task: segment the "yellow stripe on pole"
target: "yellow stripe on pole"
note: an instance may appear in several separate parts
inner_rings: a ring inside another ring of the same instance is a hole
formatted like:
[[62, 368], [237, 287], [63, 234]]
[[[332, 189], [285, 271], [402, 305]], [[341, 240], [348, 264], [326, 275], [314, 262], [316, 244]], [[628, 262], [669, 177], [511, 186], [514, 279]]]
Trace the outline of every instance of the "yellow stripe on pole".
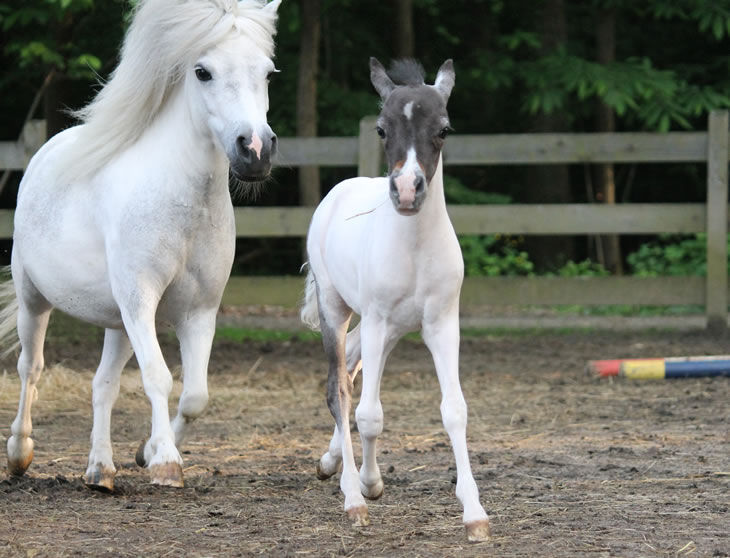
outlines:
[[665, 363], [663, 359], [656, 360], [628, 360], [622, 363], [621, 368], [621, 374], [625, 377], [631, 379], [665, 379]]

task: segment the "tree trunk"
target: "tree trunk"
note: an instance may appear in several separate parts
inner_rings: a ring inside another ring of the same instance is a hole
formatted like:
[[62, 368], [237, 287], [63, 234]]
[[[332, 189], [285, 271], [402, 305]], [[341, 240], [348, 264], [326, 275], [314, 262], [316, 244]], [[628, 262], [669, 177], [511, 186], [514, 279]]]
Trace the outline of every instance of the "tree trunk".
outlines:
[[[571, 189], [569, 169], [568, 165], [535, 165], [528, 168], [527, 172], [528, 188], [525, 195], [526, 203], [567, 203], [571, 201]], [[538, 269], [556, 269], [575, 257], [575, 240], [572, 236], [535, 236], [527, 237], [526, 246], [532, 260]], [[567, 41], [567, 29], [564, 0], [544, 0], [536, 12], [536, 27], [539, 31], [542, 45], [541, 54], [548, 55]], [[540, 113], [534, 117], [532, 131], [536, 133], [564, 132], [568, 130], [569, 124], [565, 113], [557, 111], [550, 114]]]
[[415, 38], [413, 19], [413, 0], [393, 0], [395, 5], [395, 19], [393, 43], [395, 58], [414, 58]]
[[[300, 55], [296, 103], [297, 135], [301, 137], [313, 137], [317, 135], [317, 73], [319, 60], [320, 28], [320, 0], [301, 0], [301, 20]], [[319, 167], [307, 166], [299, 168], [299, 184], [300, 204], [306, 206], [315, 206], [321, 200]]]
[[[597, 61], [602, 64], [609, 64], [615, 61], [616, 51], [616, 36], [615, 31], [616, 11], [614, 7], [606, 9], [599, 9], [596, 31], [597, 47]], [[599, 164], [596, 169], [597, 197], [603, 203], [616, 204], [616, 188], [613, 163]], [[622, 259], [618, 235], [606, 235], [599, 238], [604, 256], [603, 265], [612, 272], [618, 275], [623, 273]], [[615, 115], [613, 109], [599, 100], [596, 116], [596, 132], [615, 132]]]

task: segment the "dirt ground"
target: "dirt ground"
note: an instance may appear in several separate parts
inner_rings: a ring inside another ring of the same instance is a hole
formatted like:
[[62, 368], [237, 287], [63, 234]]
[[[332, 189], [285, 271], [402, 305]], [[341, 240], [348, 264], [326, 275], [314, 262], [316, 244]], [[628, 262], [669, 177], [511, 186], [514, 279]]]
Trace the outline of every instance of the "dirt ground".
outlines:
[[[34, 409], [35, 459], [24, 479], [9, 478], [0, 459], [0, 556], [40, 557], [45, 556], [355, 556], [362, 557], [577, 556], [608, 557], [687, 556], [730, 557], [730, 378], [640, 382], [599, 380], [585, 373], [586, 360], [602, 358], [726, 354], [730, 340], [699, 331], [591, 332], [479, 335], [462, 339], [461, 378], [469, 409], [469, 444], [475, 477], [492, 523], [492, 541], [473, 545], [466, 542], [454, 489], [455, 473], [450, 445], [440, 423], [438, 386], [428, 351], [417, 340], [402, 341], [390, 357], [381, 390], [386, 426], [379, 443], [379, 460], [386, 486], [383, 498], [370, 504], [371, 526], [352, 529], [343, 512], [337, 477], [321, 482], [314, 475], [315, 463], [327, 445], [333, 424], [325, 403], [326, 366], [317, 341], [216, 342], [211, 363], [209, 409], [194, 425], [183, 451], [186, 488], [168, 489], [149, 486], [146, 473], [134, 464], [135, 448], [149, 430], [149, 409], [133, 362], [127, 369], [113, 419], [113, 440], [118, 472], [114, 494], [88, 491], [82, 480], [89, 448], [91, 376], [101, 349], [97, 339], [72, 343], [50, 338], [46, 353], [47, 368]], [[15, 415], [19, 385], [13, 362], [0, 362], [0, 443]], [[163, 338], [174, 369], [180, 368], [170, 337]]]

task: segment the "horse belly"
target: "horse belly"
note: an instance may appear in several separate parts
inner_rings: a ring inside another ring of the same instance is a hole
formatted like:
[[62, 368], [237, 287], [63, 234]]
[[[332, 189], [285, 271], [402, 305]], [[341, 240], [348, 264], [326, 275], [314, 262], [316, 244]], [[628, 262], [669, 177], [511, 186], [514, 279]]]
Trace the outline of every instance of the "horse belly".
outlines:
[[66, 242], [62, 239], [57, 238], [52, 241], [32, 243], [32, 250], [22, 250], [22, 243], [17, 256], [21, 262], [23, 270], [38, 291], [56, 308], [79, 319], [104, 327], [118, 327], [122, 325], [120, 311], [113, 297], [106, 268], [106, 259], [104, 253], [90, 243], [76, 241]]

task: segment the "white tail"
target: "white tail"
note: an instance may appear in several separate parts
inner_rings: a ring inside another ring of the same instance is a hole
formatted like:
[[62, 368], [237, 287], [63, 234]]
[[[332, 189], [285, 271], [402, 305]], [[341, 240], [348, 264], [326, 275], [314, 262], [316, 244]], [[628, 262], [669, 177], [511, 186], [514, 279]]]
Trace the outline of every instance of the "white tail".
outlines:
[[300, 312], [301, 321], [312, 330], [318, 331], [320, 327], [319, 313], [317, 297], [316, 281], [310, 266], [306, 262], [301, 268], [307, 267], [308, 271], [305, 283], [304, 299], [303, 299]]
[[[17, 325], [18, 303], [14, 284], [11, 278], [0, 283], [0, 310], [0, 344], [2, 356], [6, 356], [15, 351], [19, 347], [19, 342], [17, 334]], [[9, 275], [9, 266], [2, 270]]]

